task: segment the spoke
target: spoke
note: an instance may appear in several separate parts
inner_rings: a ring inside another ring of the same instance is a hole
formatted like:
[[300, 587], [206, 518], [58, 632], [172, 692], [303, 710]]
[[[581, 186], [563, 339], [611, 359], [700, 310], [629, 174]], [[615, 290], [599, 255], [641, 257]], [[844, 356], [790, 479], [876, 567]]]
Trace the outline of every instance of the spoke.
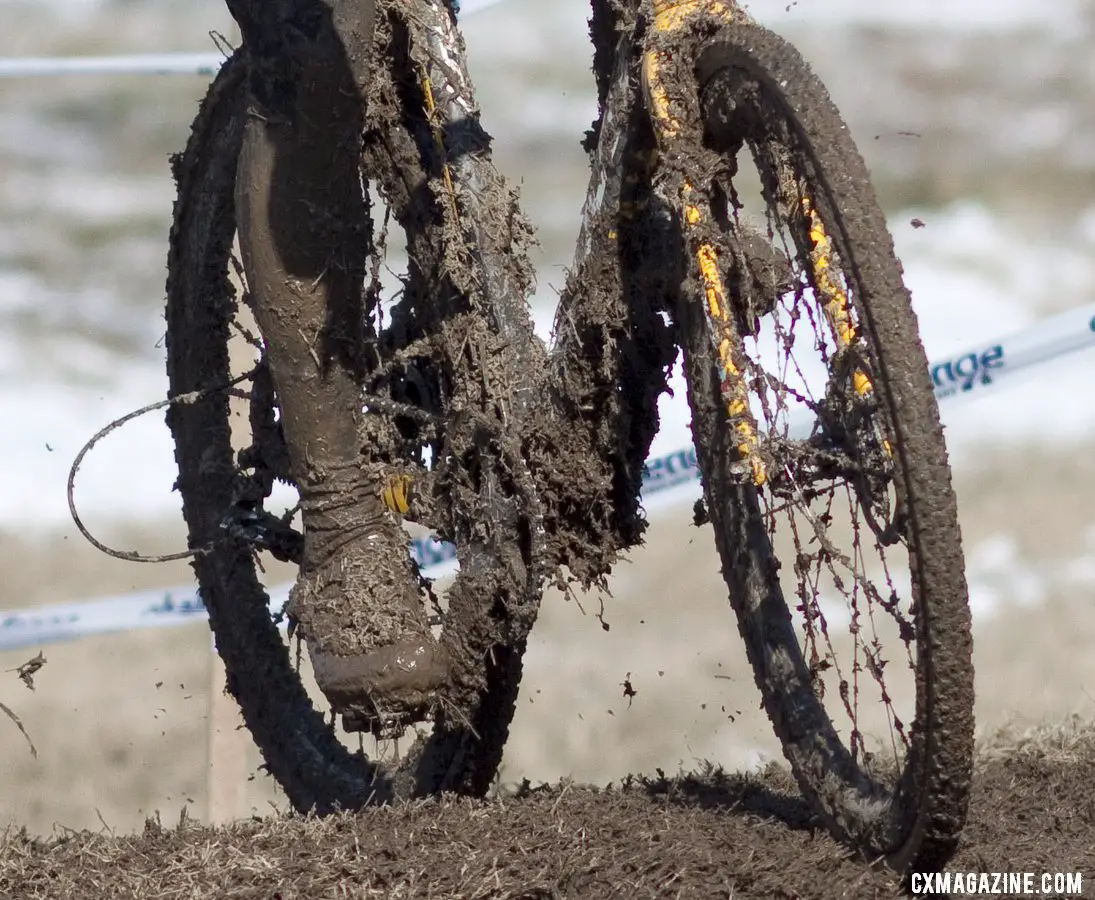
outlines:
[[[857, 765], [869, 772], [893, 771], [893, 766], [876, 766], [876, 746], [899, 764], [909, 747], [908, 720], [888, 682], [903, 674], [911, 678], [915, 633], [908, 601], [906, 546], [894, 482], [898, 474], [888, 435], [892, 432], [871, 381], [871, 349], [859, 327], [854, 285], [842, 269], [846, 255], [807, 192], [787, 150], [790, 135], [774, 134], [747, 140], [736, 177], [718, 191], [729, 243], [758, 232], [789, 262], [788, 276], [777, 285], [731, 271], [728, 284], [747, 293], [736, 300], [744, 310], [760, 311], [755, 322], [741, 316], [746, 376], [768, 478], [759, 492], [763, 521], [777, 554], [791, 564], [782, 567], [803, 656], [816, 694], [824, 704]], [[745, 156], [750, 157], [759, 180], [759, 205], [739, 183]], [[749, 266], [752, 258], [728, 245], [724, 254]], [[909, 666], [892, 667], [890, 660], [904, 656]], [[743, 467], [738, 476], [745, 485], [751, 481]], [[757, 218], [767, 224], [763, 230], [749, 223]], [[772, 294], [748, 294], [770, 287]]]

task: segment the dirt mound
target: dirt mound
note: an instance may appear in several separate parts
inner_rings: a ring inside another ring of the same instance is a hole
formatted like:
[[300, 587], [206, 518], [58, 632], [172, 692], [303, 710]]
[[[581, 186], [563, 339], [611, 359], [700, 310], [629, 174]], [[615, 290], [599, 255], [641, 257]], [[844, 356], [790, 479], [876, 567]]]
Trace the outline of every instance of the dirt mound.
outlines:
[[[320, 819], [276, 817], [213, 830], [184, 819], [172, 829], [150, 821], [142, 834], [125, 836], [70, 832], [45, 842], [9, 832], [0, 846], [0, 897], [200, 897], [247, 898], [389, 897], [532, 898], [608, 897], [869, 898], [901, 897], [895, 879], [856, 860], [817, 829], [784, 769], [773, 767], [761, 775], [745, 776], [713, 772], [676, 778], [636, 779], [602, 790], [565, 784], [519, 790], [487, 801], [445, 799]], [[1082, 872], [1084, 896], [1095, 896], [1095, 793], [1090, 784], [1095, 755], [1095, 726], [1074, 721], [1061, 729], [1018, 736], [1001, 735], [981, 750], [966, 838], [950, 869], [957, 871]]]

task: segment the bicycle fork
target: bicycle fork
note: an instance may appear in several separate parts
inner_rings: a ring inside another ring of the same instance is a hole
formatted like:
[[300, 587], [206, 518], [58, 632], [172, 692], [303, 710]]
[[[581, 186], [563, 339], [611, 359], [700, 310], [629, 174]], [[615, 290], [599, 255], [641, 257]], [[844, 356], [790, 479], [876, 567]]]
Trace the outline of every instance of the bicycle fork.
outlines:
[[[686, 41], [672, 40], [685, 34], [686, 28], [701, 19], [728, 28], [747, 26], [752, 21], [740, 7], [728, 0], [653, 0], [653, 16], [642, 58], [642, 76], [645, 99], [655, 133], [665, 198], [678, 213], [694, 276], [699, 279], [718, 361], [723, 401], [736, 442], [736, 448], [757, 486], [765, 484], [769, 475], [760, 450], [758, 423], [749, 408], [748, 362], [732, 305], [736, 299], [730, 294], [719, 264], [725, 241], [720, 241], [719, 226], [713, 219], [710, 190], [689, 175], [687, 160], [703, 145], [695, 115], [688, 116], [677, 81], [692, 88], [694, 81], [690, 55]], [[802, 217], [808, 239], [809, 278], [822, 303], [823, 313], [836, 346], [843, 352], [858, 342], [858, 331], [847, 292], [838, 284], [832, 242], [813, 201], [804, 190], [798, 198], [785, 198]], [[875, 390], [869, 375], [857, 365], [851, 379], [855, 396], [867, 401]], [[890, 453], [889, 441], [882, 437], [882, 446]]]
[[712, 218], [710, 198], [705, 186], [695, 184], [680, 163], [700, 146], [679, 110], [666, 73], [682, 71], [666, 38], [679, 33], [695, 15], [713, 16], [731, 25], [741, 20], [742, 13], [735, 5], [717, 0], [654, 0], [654, 17], [642, 59], [642, 77], [645, 99], [653, 126], [668, 203], [677, 210], [692, 269], [701, 286], [707, 315], [714, 329], [712, 336], [720, 369], [721, 394], [741, 459], [746, 463], [754, 484], [761, 486], [767, 479], [766, 465], [761, 456], [757, 423], [749, 408], [749, 394], [746, 372], [747, 361], [728, 292], [719, 264], [718, 227]]

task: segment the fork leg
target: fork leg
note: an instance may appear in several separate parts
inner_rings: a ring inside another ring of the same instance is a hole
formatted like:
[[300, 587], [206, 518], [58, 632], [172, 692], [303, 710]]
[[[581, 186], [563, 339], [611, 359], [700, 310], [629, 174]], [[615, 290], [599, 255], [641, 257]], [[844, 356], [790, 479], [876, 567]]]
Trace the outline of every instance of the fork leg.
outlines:
[[[679, 108], [682, 96], [694, 93], [690, 67], [675, 57], [689, 51], [684, 41], [673, 42], [673, 37], [684, 32], [689, 24], [701, 15], [731, 24], [748, 21], [736, 4], [719, 0], [654, 0], [655, 17], [644, 53], [642, 74], [645, 95], [661, 159], [668, 162], [661, 175], [665, 199], [680, 212], [680, 221], [693, 268], [692, 274], [701, 287], [707, 314], [715, 332], [713, 336], [721, 378], [723, 402], [737, 441], [737, 450], [749, 468], [755, 485], [761, 485], [768, 479], [765, 464], [760, 454], [757, 424], [750, 411], [745, 356], [726, 284], [721, 273], [717, 225], [712, 219], [710, 198], [704, 186], [695, 184], [684, 171], [690, 154], [695, 155], [701, 145], [697, 128]], [[673, 74], [680, 80], [683, 73], [688, 82], [683, 85], [670, 82]]]

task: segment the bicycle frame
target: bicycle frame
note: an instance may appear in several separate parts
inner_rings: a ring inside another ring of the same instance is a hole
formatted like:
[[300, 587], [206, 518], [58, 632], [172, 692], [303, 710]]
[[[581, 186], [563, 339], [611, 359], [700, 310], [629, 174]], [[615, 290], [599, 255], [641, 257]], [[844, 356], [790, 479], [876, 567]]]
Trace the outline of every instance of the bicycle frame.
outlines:
[[[504, 411], [508, 426], [532, 439], [527, 460], [543, 510], [543, 528], [557, 536], [542, 562], [541, 579], [564, 566], [586, 587], [603, 580], [620, 551], [637, 543], [644, 529], [638, 509], [644, 462], [657, 429], [657, 403], [676, 352], [671, 327], [662, 316], [672, 308], [676, 280], [666, 269], [676, 257], [671, 252], [636, 266], [637, 243], [649, 237], [652, 224], [644, 209], [649, 201], [653, 132], [644, 123], [644, 104], [637, 78], [638, 4], [629, 23], [620, 23], [617, 8], [605, 0], [594, 0], [591, 25], [603, 115], [595, 148], [590, 146], [592, 171], [574, 266], [557, 308], [554, 345], [547, 356], [533, 335], [520, 327], [511, 312], [525, 302], [503, 278], [490, 278], [490, 273], [504, 271], [500, 255], [512, 249], [494, 246], [487, 223], [491, 217], [475, 207], [461, 217], [452, 184], [476, 184], [475, 160], [468, 142], [468, 113], [474, 111], [462, 72], [452, 61], [461, 59], [459, 34], [447, 15], [431, 16], [435, 24], [425, 28], [430, 63], [420, 74], [420, 85], [440, 158], [448, 160], [439, 174], [449, 196], [445, 214], [457, 225], [445, 235], [462, 235], [467, 248], [488, 276], [484, 289], [495, 324], [518, 356], [525, 382], [517, 387], [512, 406]], [[534, 407], [538, 416], [548, 415], [558, 432], [550, 444], [525, 429]], [[384, 500], [395, 513], [408, 512], [398, 484], [392, 483]], [[536, 391], [529, 376], [546, 372], [546, 390]], [[559, 466], [561, 456], [582, 462], [571, 472]], [[476, 200], [465, 190], [460, 201]], [[611, 78], [602, 77], [611, 65]]]
[[[734, 321], [734, 302], [719, 272], [718, 257], [727, 250], [725, 234], [718, 245], [703, 236], [710, 231], [708, 199], [671, 167], [667, 170], [659, 164], [700, 139], [676, 116], [661, 76], [666, 48], [693, 22], [703, 17], [733, 24], [751, 21], [736, 4], [715, 0], [655, 0], [649, 9], [633, 2], [624, 22], [618, 7], [604, 0], [593, 0], [591, 26], [601, 114], [590, 145], [591, 170], [573, 268], [556, 311], [552, 362], [561, 422], [582, 421], [587, 454], [596, 459], [606, 488], [599, 493], [588, 483], [551, 485], [559, 498], [554, 505], [574, 509], [611, 509], [610, 527], [586, 540], [586, 559], [562, 559], [587, 585], [607, 574], [619, 551], [638, 543], [644, 526], [638, 512], [643, 465], [657, 429], [659, 396], [667, 389], [667, 372], [676, 357], [675, 310], [678, 303], [703, 303], [717, 330], [715, 345], [721, 366], [724, 403], [738, 438], [738, 450], [758, 486], [766, 479], [756, 424], [750, 412], [741, 343]], [[689, 273], [681, 271], [682, 242], [698, 278], [699, 296], [683, 296], [681, 286]], [[546, 465], [537, 476], [550, 479], [551, 465]]]

